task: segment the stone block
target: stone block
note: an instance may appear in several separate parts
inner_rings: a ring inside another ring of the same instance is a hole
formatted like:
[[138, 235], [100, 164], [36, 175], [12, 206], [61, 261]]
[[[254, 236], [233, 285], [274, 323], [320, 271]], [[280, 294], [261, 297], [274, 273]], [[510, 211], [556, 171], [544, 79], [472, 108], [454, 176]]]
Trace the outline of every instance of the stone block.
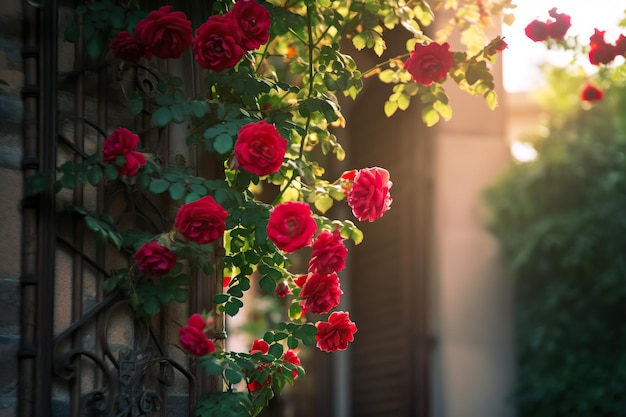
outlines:
[[2, 314], [0, 314], [0, 335], [19, 335], [19, 329], [20, 295], [20, 287], [18, 278], [0, 275], [0, 304], [2, 307]]
[[0, 358], [3, 358], [0, 362], [0, 396], [13, 396], [17, 391], [17, 379], [18, 375], [17, 360], [17, 353], [19, 346], [19, 337], [15, 335], [9, 336], [0, 335]]
[[0, 167], [0, 229], [2, 232], [2, 239], [0, 239], [0, 274], [7, 276], [18, 277], [20, 274], [21, 244], [21, 217], [20, 204], [22, 196], [22, 175], [20, 171]]

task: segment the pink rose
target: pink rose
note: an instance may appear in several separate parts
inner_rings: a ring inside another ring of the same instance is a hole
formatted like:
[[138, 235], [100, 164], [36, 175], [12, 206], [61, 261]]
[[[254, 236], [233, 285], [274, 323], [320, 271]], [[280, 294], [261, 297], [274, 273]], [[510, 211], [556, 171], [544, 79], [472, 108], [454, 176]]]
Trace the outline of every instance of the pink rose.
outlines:
[[320, 350], [328, 352], [334, 352], [338, 350], [343, 350], [347, 349], [348, 343], [354, 341], [354, 334], [357, 330], [355, 323], [350, 321], [348, 312], [334, 312], [329, 315], [328, 322], [316, 322], [317, 333], [316, 336], [317, 346]]
[[559, 40], [563, 40], [568, 30], [571, 26], [571, 18], [568, 14], [558, 13], [557, 12], [556, 6], [549, 11], [549, 15], [556, 20], [547, 24], [548, 36], [554, 39]]
[[245, 124], [239, 131], [234, 147], [234, 153], [238, 164], [244, 169], [249, 172], [262, 176], [277, 172], [282, 165], [288, 142], [278, 132], [274, 125], [270, 124], [263, 120], [257, 122]]
[[339, 304], [342, 291], [340, 287], [338, 275], [334, 273], [326, 275], [314, 273], [309, 273], [302, 287], [299, 297], [301, 298], [300, 305], [304, 314], [309, 311], [315, 314], [322, 314], [326, 313]]
[[110, 43], [109, 46], [116, 58], [126, 61], [137, 63], [144, 54], [145, 50], [144, 45], [133, 35], [126, 31], [120, 31]]
[[277, 247], [285, 252], [293, 252], [311, 244], [312, 238], [317, 231], [317, 225], [315, 221], [312, 217], [312, 213], [308, 204], [302, 202], [290, 201], [276, 205], [271, 212], [269, 218], [267, 226], [267, 233], [269, 238]]
[[174, 228], [182, 234], [187, 240], [200, 244], [205, 244], [210, 243], [223, 236], [225, 229], [225, 221], [228, 216], [228, 212], [210, 196], [205, 196], [198, 200], [182, 205], [177, 212], [174, 224]]
[[248, 50], [253, 50], [264, 44], [269, 40], [270, 14], [268, 10], [254, 0], [238, 0], [231, 11], [233, 19], [238, 23], [243, 35], [242, 46]]
[[345, 265], [345, 260], [347, 256], [347, 249], [343, 243], [343, 238], [338, 230], [332, 232], [325, 230], [318, 235], [312, 246], [313, 250], [311, 258], [309, 262], [309, 271], [321, 274], [329, 274], [334, 272], [338, 272], [344, 269]]
[[371, 222], [380, 217], [388, 210], [392, 202], [389, 190], [393, 184], [389, 180], [390, 176], [388, 171], [382, 168], [376, 167], [359, 170], [355, 177], [350, 191], [347, 198], [348, 204], [352, 209], [353, 214], [361, 221], [368, 220]]
[[404, 64], [404, 68], [409, 72], [416, 83], [427, 86], [444, 79], [453, 65], [453, 53], [449, 50], [450, 46], [448, 42], [441, 44], [433, 42], [427, 45], [416, 43], [414, 50], [410, 52], [410, 56]]
[[194, 54], [196, 60], [202, 68], [210, 69], [214, 71], [220, 71], [235, 66], [246, 53], [241, 41], [242, 37], [241, 30], [235, 20], [226, 15], [211, 15], [207, 21], [197, 28], [192, 47]]
[[138, 249], [134, 255], [138, 268], [145, 273], [152, 276], [160, 276], [165, 274], [171, 270], [176, 264], [176, 254], [169, 249], [154, 242], [146, 242]]
[[581, 93], [580, 97], [582, 101], [593, 102], [602, 100], [604, 95], [603, 91], [590, 83], [586, 84]]
[[535, 19], [526, 26], [525, 31], [526, 36], [535, 42], [539, 42], [547, 40], [549, 36], [548, 30], [548, 26], [547, 22], [543, 22]]
[[136, 36], [145, 47], [145, 55], [148, 59], [153, 55], [162, 59], [177, 58], [191, 45], [193, 38], [192, 26], [185, 13], [180, 11], [171, 12], [172, 6], [161, 6], [158, 10], [150, 12], [147, 17], [138, 22], [135, 27], [135, 32]]
[[250, 352], [250, 354], [260, 353], [265, 354], [267, 354], [269, 350], [269, 344], [265, 340], [259, 339], [255, 339], [253, 342]]
[[189, 353], [195, 356], [202, 356], [215, 351], [215, 346], [213, 342], [206, 337], [203, 330], [206, 324], [206, 322], [200, 314], [196, 313], [187, 320], [187, 326], [179, 327], [179, 342], [182, 348]]
[[[102, 148], [103, 161], [108, 164], [115, 164], [119, 174], [122, 175], [132, 176], [136, 174], [141, 166], [146, 165], [146, 157], [141, 153], [135, 151], [139, 142], [139, 136], [124, 128], [119, 128], [114, 131], [104, 140]], [[116, 163], [117, 156], [123, 156], [125, 160], [124, 164], [119, 167]]]

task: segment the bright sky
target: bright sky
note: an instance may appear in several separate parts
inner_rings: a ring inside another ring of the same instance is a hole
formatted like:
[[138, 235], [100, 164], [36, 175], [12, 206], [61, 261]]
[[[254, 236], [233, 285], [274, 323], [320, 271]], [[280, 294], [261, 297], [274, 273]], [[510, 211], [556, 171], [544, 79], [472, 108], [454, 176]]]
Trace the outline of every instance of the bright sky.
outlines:
[[527, 24], [534, 19], [545, 20], [549, 18], [548, 11], [553, 7], [557, 7], [557, 12], [570, 15], [572, 25], [567, 34], [578, 34], [580, 40], [586, 42], [594, 32], [594, 27], [603, 30], [607, 29], [606, 40], [612, 43], [620, 33], [616, 29], [617, 22], [625, 18], [626, 0], [517, 0], [518, 7], [514, 11], [516, 18], [515, 23], [511, 26], [503, 26], [503, 33], [509, 46], [503, 53], [504, 85], [506, 90], [512, 92], [528, 90], [542, 80], [537, 66], [549, 59], [553, 63], [566, 65], [570, 57], [555, 51], [548, 51], [542, 43], [536, 43], [526, 37], [524, 30]]

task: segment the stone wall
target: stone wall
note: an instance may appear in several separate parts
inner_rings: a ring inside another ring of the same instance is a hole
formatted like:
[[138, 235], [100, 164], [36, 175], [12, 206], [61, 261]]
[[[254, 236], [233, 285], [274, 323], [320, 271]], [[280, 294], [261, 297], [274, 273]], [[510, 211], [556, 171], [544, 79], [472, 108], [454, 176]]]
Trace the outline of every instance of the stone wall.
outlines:
[[22, 45], [22, 13], [21, 2], [17, 0], [4, 1], [0, 19], [0, 247], [0, 304], [2, 308], [0, 319], [0, 417], [16, 416], [17, 392], [17, 354], [19, 343], [19, 334], [20, 288], [19, 284], [20, 266], [21, 232], [20, 201], [22, 197], [22, 175], [21, 170], [22, 148], [22, 108], [21, 91], [23, 86]]

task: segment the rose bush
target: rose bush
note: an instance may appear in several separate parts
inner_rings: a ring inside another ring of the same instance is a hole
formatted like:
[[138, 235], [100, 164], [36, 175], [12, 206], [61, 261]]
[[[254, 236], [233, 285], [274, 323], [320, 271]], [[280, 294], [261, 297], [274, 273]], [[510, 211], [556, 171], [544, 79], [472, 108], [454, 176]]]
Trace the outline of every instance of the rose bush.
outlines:
[[[406, 110], [413, 98], [419, 98], [422, 121], [429, 127], [452, 116], [452, 109], [442, 83], [449, 79], [467, 93], [484, 97], [489, 108], [498, 106], [491, 66], [507, 44], [500, 36], [490, 40], [483, 33], [490, 21], [490, 12], [503, 10], [510, 2], [454, 5], [452, 1], [440, 6], [452, 13], [462, 41], [452, 52], [445, 29], [430, 39], [424, 30], [435, 18], [425, 1], [410, 0], [401, 7], [392, 2], [347, 2], [219, 0], [203, 4], [207, 15], [188, 18], [184, 12], [167, 5], [148, 12], [130, 9], [136, 4], [90, 3], [85, 6], [83, 41], [92, 59], [119, 59], [117, 78], [145, 73], [156, 79], [134, 89], [120, 88], [147, 139], [154, 130], [188, 132], [187, 138], [171, 137], [171, 143], [186, 143], [202, 161], [209, 161], [214, 175], [206, 179], [184, 154], [166, 157], [162, 148], [125, 128], [117, 129], [105, 139], [101, 149], [81, 163], [69, 162], [60, 167], [55, 189], [75, 187], [78, 178], [83, 184], [96, 186], [105, 180], [123, 185], [129, 197], [154, 202], [157, 195], [167, 208], [160, 214], [163, 230], [118, 230], [107, 213], [94, 213], [75, 207], [98, 238], [131, 255], [128, 266], [115, 271], [103, 282], [106, 292], [121, 291], [140, 315], [155, 315], [163, 303], [187, 301], [193, 280], [210, 280], [215, 293], [206, 313], [193, 313], [179, 331], [179, 345], [197, 359], [209, 375], [221, 379], [226, 386], [220, 396], [208, 395], [199, 400], [194, 413], [203, 417], [219, 414], [215, 398], [232, 398], [227, 417], [257, 415], [274, 395], [305, 374], [296, 351], [302, 346], [315, 346], [326, 352], [345, 350], [358, 329], [346, 311], [335, 311], [341, 300], [340, 275], [348, 261], [347, 240], [359, 245], [364, 236], [352, 220], [327, 218], [334, 204], [346, 204], [358, 221], [376, 221], [389, 210], [392, 202], [390, 172], [380, 167], [348, 169], [340, 178], [328, 178], [327, 157], [343, 161], [346, 153], [335, 133], [346, 123], [339, 101], [340, 96], [356, 99], [367, 78], [376, 75], [381, 82], [392, 84], [392, 92], [381, 108], [390, 117], [398, 110]], [[278, 296], [287, 307], [282, 321], [254, 341], [249, 352], [230, 352], [218, 336], [226, 315], [235, 316], [244, 308], [244, 295], [256, 281], [261, 292]], [[364, 72], [342, 48], [346, 39], [358, 50], [369, 48], [380, 58], [386, 47], [383, 34], [396, 26], [408, 29], [412, 36], [405, 53], [379, 62]], [[162, 69], [180, 67], [158, 61], [188, 56], [195, 60], [192, 74], [203, 74], [201, 83]], [[568, 17], [552, 11], [551, 36], [558, 37], [567, 32]], [[295, 271], [291, 255], [310, 246], [312, 251], [303, 271]], [[310, 323], [308, 314], [329, 314], [326, 320]], [[75, 25], [65, 36], [70, 41], [82, 29]], [[105, 56], [99, 56], [102, 42], [111, 49]], [[246, 387], [243, 397], [235, 390], [241, 385]], [[168, 129], [173, 124], [181, 124], [181, 129]]]

